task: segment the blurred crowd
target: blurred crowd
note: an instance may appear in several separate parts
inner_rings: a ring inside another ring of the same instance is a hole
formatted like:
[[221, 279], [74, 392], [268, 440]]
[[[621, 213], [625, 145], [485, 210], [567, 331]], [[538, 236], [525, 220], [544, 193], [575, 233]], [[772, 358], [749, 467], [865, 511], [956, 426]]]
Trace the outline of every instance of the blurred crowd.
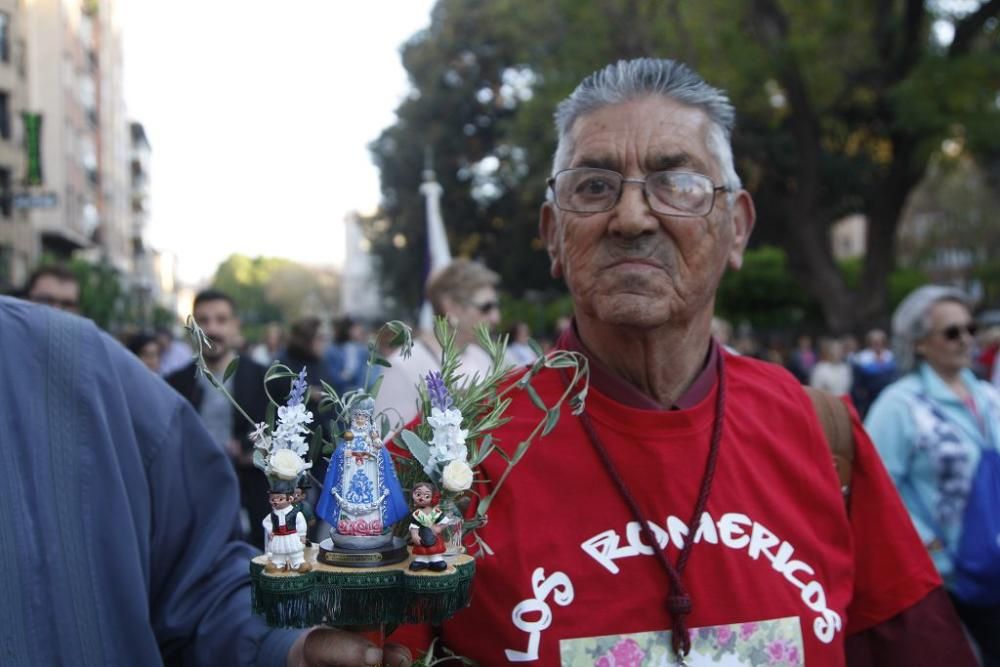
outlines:
[[[880, 328], [870, 329], [861, 340], [855, 335], [799, 335], [792, 340], [786, 333], [763, 336], [755, 335], [748, 326], [737, 327], [737, 334], [726, 320], [717, 317], [713, 322], [714, 335], [732, 352], [768, 361], [785, 367], [804, 385], [821, 389], [837, 396], [848, 396], [860, 414], [864, 417], [879, 394], [903, 373], [896, 360], [893, 337]], [[1000, 344], [1000, 318], [984, 312], [980, 321], [975, 322], [968, 341], [969, 368], [975, 376], [1000, 388], [1000, 366], [997, 361]]]
[[[891, 335], [881, 329], [871, 329], [863, 337], [801, 334], [792, 341], [787, 332], [759, 336], [747, 325], [733, 325], [716, 317], [712, 335], [732, 353], [754, 357], [783, 366], [801, 383], [850, 400], [862, 418], [938, 570], [945, 577], [952, 600], [988, 665], [996, 664], [999, 614], [992, 592], [979, 599], [977, 589], [962, 589], [963, 537], [975, 526], [991, 526], [1000, 519], [993, 496], [975, 494], [988, 456], [996, 459], [996, 441], [1000, 432], [1000, 319], [987, 312], [975, 318], [967, 296], [949, 287], [925, 286], [912, 293], [893, 314]], [[379, 335], [381, 324], [344, 317], [303, 317], [289, 323], [273, 322], [264, 326], [258, 339], [249, 340], [243, 335], [237, 303], [225, 293], [210, 289], [196, 295], [192, 314], [212, 345], [202, 353], [207, 367], [256, 423], [264, 420], [268, 401], [263, 382], [267, 366], [280, 362], [294, 371], [305, 369], [314, 392], [310, 407], [315, 409], [324, 383], [342, 394], [357, 389], [371, 389], [380, 376], [386, 376], [377, 398], [377, 412], [388, 415], [393, 430], [411, 421], [418, 413], [416, 386], [428, 371], [440, 369], [441, 348], [433, 333], [414, 324], [414, 352], [404, 359], [387, 335]], [[253, 544], [262, 545], [261, 518], [269, 512], [266, 480], [253, 466], [248, 423], [207, 380], [196, 372], [191, 346], [170, 329], [121, 331], [118, 339], [147, 366], [191, 402], [215, 440], [228, 452], [239, 477], [244, 538]], [[424, 292], [436, 315], [452, 324], [463, 373], [486, 373], [492, 361], [476, 341], [475, 328], [484, 325], [494, 335], [502, 332], [498, 275], [480, 264], [459, 258], [430, 278]], [[24, 287], [22, 298], [77, 313], [81, 288], [72, 273], [55, 266], [39, 268]], [[567, 316], [534, 339], [526, 322], [510, 322], [503, 331], [508, 337], [506, 363], [512, 367], [534, 363], [573, 323]], [[950, 508], [983, 503], [983, 517], [970, 524]], [[315, 500], [316, 490], [305, 483], [299, 501]], [[323, 539], [323, 523], [310, 529], [312, 539]], [[230, 378], [224, 375], [236, 356], [241, 360]], [[278, 400], [288, 392], [271, 390]], [[390, 360], [389, 367], [370, 359]], [[322, 479], [322, 464], [313, 473]], [[325, 435], [335, 437], [335, 425]], [[992, 466], [1000, 473], [1000, 458]]]

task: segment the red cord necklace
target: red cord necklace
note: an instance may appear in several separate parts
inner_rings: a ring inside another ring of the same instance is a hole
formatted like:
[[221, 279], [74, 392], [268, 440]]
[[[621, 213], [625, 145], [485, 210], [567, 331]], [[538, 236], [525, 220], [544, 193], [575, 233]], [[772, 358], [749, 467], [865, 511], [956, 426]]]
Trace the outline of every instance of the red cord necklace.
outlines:
[[[593, 446], [599, 455], [620, 494], [629, 506], [634, 517], [638, 521], [644, 536], [669, 579], [667, 606], [672, 626], [672, 648], [681, 665], [685, 664], [685, 658], [690, 650], [691, 643], [685, 620], [692, 610], [692, 601], [681, 578], [689, 558], [694, 541], [694, 533], [706, 506], [714, 475], [723, 429], [725, 398], [724, 354], [719, 351], [716, 369], [718, 380], [713, 427], [708, 456], [692, 518], [688, 523], [690, 538], [686, 540], [675, 565], [670, 563], [662, 549], [657, 548], [658, 543], [643, 513], [612, 460], [586, 411], [580, 414], [580, 420]], [[564, 381], [568, 382], [568, 377], [563, 373]]]

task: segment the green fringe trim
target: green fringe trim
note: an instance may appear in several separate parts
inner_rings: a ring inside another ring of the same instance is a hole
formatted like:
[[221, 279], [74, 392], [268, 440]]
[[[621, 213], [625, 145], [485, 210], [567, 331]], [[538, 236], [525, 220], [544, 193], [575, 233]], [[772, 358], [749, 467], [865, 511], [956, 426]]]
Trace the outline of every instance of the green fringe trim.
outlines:
[[307, 574], [264, 574], [263, 563], [256, 559], [250, 562], [252, 610], [263, 616], [269, 626], [299, 628], [322, 624], [337, 626], [397, 625], [411, 623], [440, 624], [468, 605], [471, 600], [475, 562], [470, 556], [459, 556], [452, 564], [455, 569], [437, 574], [410, 574], [406, 569], [408, 562], [382, 568], [360, 569], [335, 568], [318, 565]]

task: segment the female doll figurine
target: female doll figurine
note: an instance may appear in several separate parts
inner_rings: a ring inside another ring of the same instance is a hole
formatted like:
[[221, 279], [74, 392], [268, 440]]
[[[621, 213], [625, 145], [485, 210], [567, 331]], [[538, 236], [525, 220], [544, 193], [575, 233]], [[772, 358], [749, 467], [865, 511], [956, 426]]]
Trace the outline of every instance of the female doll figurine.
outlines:
[[409, 528], [413, 557], [409, 569], [415, 571], [427, 569], [436, 572], [444, 571], [448, 566], [442, 555], [447, 548], [440, 535], [445, 525], [445, 515], [438, 506], [439, 495], [434, 485], [429, 482], [419, 482], [413, 488], [412, 497], [415, 508], [411, 515], [412, 521]]
[[350, 412], [350, 426], [331, 458], [321, 494], [315, 512], [331, 525], [331, 539], [336, 547], [344, 549], [377, 549], [392, 542], [390, 527], [406, 515], [407, 509], [401, 487], [395, 475], [390, 454], [384, 447], [374, 419], [374, 400], [362, 399], [352, 406]]

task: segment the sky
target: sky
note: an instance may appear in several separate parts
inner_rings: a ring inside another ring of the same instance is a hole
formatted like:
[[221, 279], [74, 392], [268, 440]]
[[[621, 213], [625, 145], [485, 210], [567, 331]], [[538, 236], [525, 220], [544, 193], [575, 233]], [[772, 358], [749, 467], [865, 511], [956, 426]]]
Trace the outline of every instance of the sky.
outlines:
[[342, 220], [350, 210], [373, 211], [379, 201], [379, 180], [366, 146], [394, 121], [394, 110], [409, 90], [398, 49], [411, 35], [428, 26], [433, 0], [368, 0], [356, 3], [337, 0], [296, 0], [272, 3], [261, 0], [122, 0], [125, 98], [129, 117], [143, 124], [152, 148], [149, 241], [155, 249], [176, 252], [180, 280], [193, 285], [210, 278], [218, 264], [232, 253], [284, 257], [310, 264], [340, 266], [344, 260]]

